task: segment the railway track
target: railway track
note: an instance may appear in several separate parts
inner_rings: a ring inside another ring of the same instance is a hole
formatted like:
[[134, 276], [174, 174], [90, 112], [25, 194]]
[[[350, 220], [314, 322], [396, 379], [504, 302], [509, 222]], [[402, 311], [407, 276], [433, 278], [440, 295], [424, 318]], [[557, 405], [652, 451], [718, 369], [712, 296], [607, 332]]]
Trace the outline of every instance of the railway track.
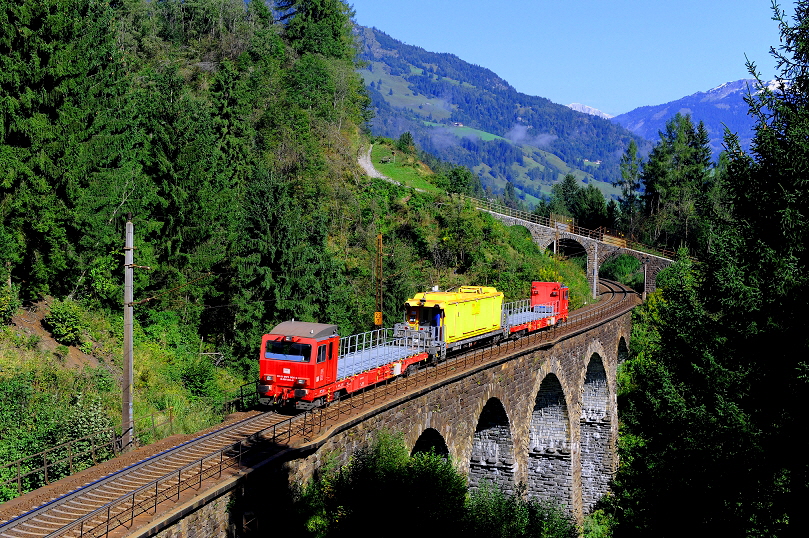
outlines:
[[131, 527], [136, 518], [152, 517], [225, 475], [235, 475], [246, 465], [258, 462], [290, 447], [301, 446], [327, 436], [347, 420], [367, 414], [398, 399], [414, 397], [480, 369], [488, 368], [539, 347], [547, 346], [623, 314], [639, 303], [635, 293], [614, 282], [602, 280], [600, 300], [574, 312], [565, 323], [524, 337], [485, 347], [471, 347], [436, 365], [427, 367], [408, 377], [398, 377], [326, 407], [310, 411], [291, 417], [273, 412], [262, 413], [198, 437], [92, 482], [0, 525], [0, 538], [71, 536], [75, 537], [116, 535]]

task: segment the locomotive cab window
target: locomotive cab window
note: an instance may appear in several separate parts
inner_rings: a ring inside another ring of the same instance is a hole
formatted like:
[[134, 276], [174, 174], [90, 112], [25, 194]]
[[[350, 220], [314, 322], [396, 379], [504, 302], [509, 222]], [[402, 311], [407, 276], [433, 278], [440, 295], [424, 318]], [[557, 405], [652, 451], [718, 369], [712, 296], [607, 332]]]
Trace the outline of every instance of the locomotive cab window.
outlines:
[[442, 311], [440, 307], [436, 306], [431, 308], [421, 307], [421, 318], [419, 322], [420, 326], [425, 327], [439, 327], [441, 318]]
[[317, 363], [321, 363], [326, 361], [327, 355], [327, 347], [324, 343], [324, 345], [320, 345], [318, 348]]
[[311, 358], [311, 345], [284, 341], [267, 341], [264, 357], [269, 359], [299, 362], [308, 362]]

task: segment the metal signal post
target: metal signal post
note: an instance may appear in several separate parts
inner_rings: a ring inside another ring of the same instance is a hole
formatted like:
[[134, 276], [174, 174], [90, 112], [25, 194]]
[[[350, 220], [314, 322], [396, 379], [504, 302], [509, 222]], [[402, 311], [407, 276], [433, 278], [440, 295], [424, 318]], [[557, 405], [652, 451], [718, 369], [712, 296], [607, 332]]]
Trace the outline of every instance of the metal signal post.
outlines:
[[382, 314], [383, 308], [383, 253], [382, 234], [378, 234], [377, 239], [377, 249], [376, 272], [377, 283], [376, 298], [376, 311], [374, 314], [374, 325], [381, 328], [383, 324]]

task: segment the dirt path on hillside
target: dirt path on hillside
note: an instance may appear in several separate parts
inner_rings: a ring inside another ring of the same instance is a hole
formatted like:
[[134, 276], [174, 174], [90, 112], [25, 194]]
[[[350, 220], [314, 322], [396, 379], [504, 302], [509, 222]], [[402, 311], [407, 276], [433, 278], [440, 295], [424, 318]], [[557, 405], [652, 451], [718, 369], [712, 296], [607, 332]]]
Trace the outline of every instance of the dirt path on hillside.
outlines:
[[373, 165], [371, 155], [373, 144], [371, 144], [366, 152], [361, 151], [359, 152], [358, 163], [365, 171], [368, 176], [385, 180], [396, 185], [401, 185], [401, 183], [392, 179], [377, 171]]
[[[59, 345], [43, 322], [49, 311], [51, 299], [45, 299], [18, 309], [17, 313], [12, 317], [12, 324], [18, 332], [34, 339], [36, 348], [43, 351], [54, 353]], [[68, 346], [68, 352], [63, 361], [64, 366], [80, 369], [86, 364], [96, 368], [99, 364], [98, 358], [82, 352], [77, 346]], [[55, 356], [52, 360], [57, 360]]]

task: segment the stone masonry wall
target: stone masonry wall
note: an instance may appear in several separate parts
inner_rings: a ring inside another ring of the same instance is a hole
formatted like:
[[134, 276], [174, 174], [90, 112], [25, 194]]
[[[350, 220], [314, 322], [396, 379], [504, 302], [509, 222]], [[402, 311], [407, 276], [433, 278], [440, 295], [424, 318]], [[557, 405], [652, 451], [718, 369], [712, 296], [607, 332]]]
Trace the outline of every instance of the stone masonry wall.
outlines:
[[590, 511], [599, 498], [606, 493], [611, 476], [613, 457], [610, 442], [611, 415], [609, 411], [609, 397], [606, 373], [601, 358], [595, 353], [590, 359], [582, 391], [582, 412], [580, 417], [582, 482], [582, 499], [584, 512]]
[[474, 489], [487, 480], [499, 486], [501, 490], [509, 494], [513, 494], [515, 490], [515, 460], [511, 433], [508, 422], [508, 418], [502, 405], [498, 400], [492, 399], [485, 406], [481, 414], [474, 436], [471, 456], [469, 464], [469, 486]]

